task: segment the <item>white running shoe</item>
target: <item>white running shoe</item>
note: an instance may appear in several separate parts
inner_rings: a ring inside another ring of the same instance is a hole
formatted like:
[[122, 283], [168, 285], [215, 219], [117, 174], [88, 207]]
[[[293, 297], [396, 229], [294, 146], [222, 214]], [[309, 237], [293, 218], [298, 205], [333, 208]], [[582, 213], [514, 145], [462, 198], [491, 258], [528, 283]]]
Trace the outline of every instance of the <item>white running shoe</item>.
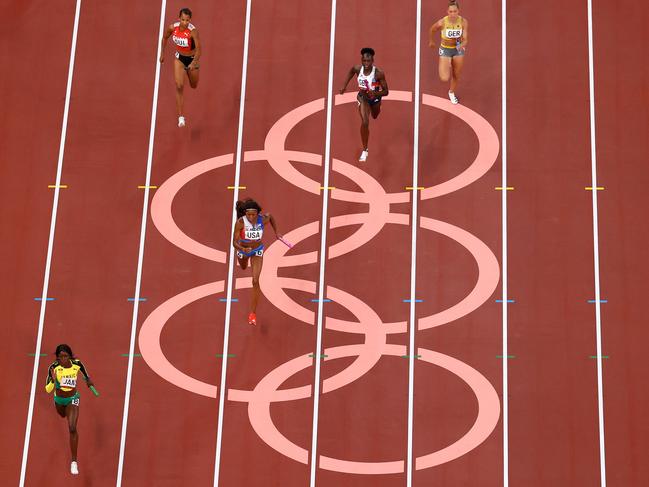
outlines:
[[78, 465], [76, 461], [72, 461], [70, 466], [70, 470], [71, 474], [76, 475], [78, 475], [79, 474]]
[[459, 99], [456, 96], [454, 92], [449, 91], [448, 94], [450, 100], [452, 104], [457, 104], [459, 103]]
[[178, 119], [178, 127], [185, 127], [186, 122], [185, 121], [185, 117], [183, 116], [179, 116]]
[[368, 150], [363, 150], [359, 158], [359, 162], [364, 162], [367, 160], [368, 154]]

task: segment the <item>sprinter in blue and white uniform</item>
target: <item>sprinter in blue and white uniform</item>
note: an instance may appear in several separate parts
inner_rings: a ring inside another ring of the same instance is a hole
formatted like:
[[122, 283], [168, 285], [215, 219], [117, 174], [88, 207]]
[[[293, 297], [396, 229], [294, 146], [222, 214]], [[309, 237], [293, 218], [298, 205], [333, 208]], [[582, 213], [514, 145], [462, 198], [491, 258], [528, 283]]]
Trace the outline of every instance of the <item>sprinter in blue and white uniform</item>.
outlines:
[[253, 293], [248, 321], [249, 325], [256, 325], [256, 310], [261, 292], [259, 283], [259, 279], [263, 264], [264, 245], [263, 241], [264, 227], [268, 222], [272, 227], [277, 238], [283, 237], [278, 233], [275, 220], [271, 214], [262, 214], [260, 204], [249, 198], [242, 201], [237, 201], [236, 205], [237, 219], [234, 230], [233, 239], [233, 247], [235, 248], [240, 267], [245, 270], [250, 262], [253, 275], [252, 279]]
[[381, 101], [382, 97], [388, 95], [388, 88], [384, 72], [374, 65], [374, 58], [375, 52], [372, 48], [366, 47], [361, 50], [361, 65], [354, 65], [349, 71], [342, 88], [339, 90], [340, 94], [344, 93], [349, 82], [354, 75], [357, 75], [358, 87], [357, 99], [359, 112], [362, 121], [360, 129], [363, 149], [359, 158], [359, 162], [366, 162], [368, 155], [369, 125], [369, 119], [370, 113], [374, 120], [379, 116], [381, 108]]

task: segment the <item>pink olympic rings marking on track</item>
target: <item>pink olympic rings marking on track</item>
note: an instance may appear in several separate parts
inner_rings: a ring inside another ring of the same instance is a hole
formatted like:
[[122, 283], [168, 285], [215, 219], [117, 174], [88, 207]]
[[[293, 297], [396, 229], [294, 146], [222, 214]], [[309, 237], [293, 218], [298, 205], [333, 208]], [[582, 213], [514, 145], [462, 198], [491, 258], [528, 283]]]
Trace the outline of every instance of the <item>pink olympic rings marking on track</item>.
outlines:
[[[324, 99], [318, 99], [292, 110], [278, 120], [269, 131], [263, 151], [247, 151], [244, 155], [244, 162], [266, 160], [281, 178], [313, 194], [319, 194], [320, 183], [302, 175], [290, 162], [294, 161], [317, 165], [322, 165], [322, 156], [315, 154], [285, 150], [285, 141], [292, 128], [307, 117], [324, 109]], [[163, 236], [175, 245], [194, 255], [225, 264], [226, 253], [195, 241], [182, 232], [173, 219], [171, 209], [174, 198], [180, 189], [191, 180], [208, 171], [233, 164], [233, 155], [229, 154], [216, 157], [191, 165], [172, 176], [158, 189], [152, 201], [151, 211], [153, 222]], [[464, 172], [448, 181], [422, 190], [421, 199], [429, 199], [455, 191], [474, 182], [487, 172], [496, 160], [499, 149], [498, 137], [492, 126], [477, 113], [461, 105], [452, 105], [449, 100], [424, 94], [421, 101], [424, 105], [439, 108], [459, 117], [472, 127], [479, 140], [479, 150], [475, 160]], [[384, 217], [386, 206], [389, 215], [389, 203], [409, 202], [410, 192], [387, 194], [376, 180], [360, 169], [337, 159], [332, 160], [332, 169], [357, 182], [362, 181], [366, 190], [360, 193], [341, 189], [331, 191], [332, 198], [349, 202], [370, 203], [369, 217], [361, 220], [362, 226], [346, 240], [358, 247], [366, 243], [377, 234], [390, 216]], [[412, 102], [412, 92], [393, 91], [385, 100]], [[355, 92], [336, 96], [334, 104], [339, 105], [355, 101]], [[341, 249], [346, 246], [346, 241], [331, 246], [329, 258], [342, 255]], [[335, 227], [346, 221], [345, 215], [331, 218], [331, 228]]]
[[463, 105], [454, 105], [447, 99], [425, 94], [422, 94], [422, 103], [427, 106], [438, 108], [458, 117], [470, 126], [478, 138], [479, 146], [478, 153], [472, 164], [460, 174], [447, 181], [422, 190], [420, 194], [422, 200], [430, 199], [451, 193], [471, 184], [483, 176], [493, 165], [497, 159], [500, 147], [498, 136], [495, 130], [487, 120], [477, 113]]
[[426, 217], [420, 217], [420, 227], [424, 228], [438, 233], [454, 240], [469, 251], [478, 264], [478, 279], [472, 291], [458, 303], [443, 311], [418, 319], [418, 329], [423, 330], [452, 322], [470, 313], [487, 301], [497, 287], [500, 276], [500, 267], [497, 259], [489, 247], [479, 239], [465, 230], [453, 225]]
[[154, 195], [151, 205], [151, 218], [158, 231], [169, 241], [178, 247], [194, 255], [216, 262], [226, 263], [226, 253], [209, 247], [190, 238], [177, 226], [172, 214], [172, 206], [174, 198], [183, 186], [193, 179], [211, 170], [233, 164], [233, 155], [229, 154], [208, 159], [189, 166], [174, 174], [161, 185]]
[[[193, 164], [175, 174], [162, 184], [154, 196], [151, 207], [151, 214], [154, 225], [166, 239], [178, 247], [196, 256], [220, 263], [225, 263], [227, 253], [207, 246], [190, 238], [177, 225], [172, 214], [173, 202], [180, 189], [192, 180], [207, 172], [232, 164], [233, 158], [231, 154], [212, 158]], [[351, 217], [362, 226], [344, 241], [333, 245], [329, 251], [329, 258], [341, 256], [346, 248], [348, 252], [365, 244], [377, 235], [386, 222], [396, 219], [407, 220], [407, 215], [397, 216], [389, 214], [389, 203], [407, 201], [408, 194], [404, 193], [402, 198], [389, 197], [377, 181], [363, 171], [342, 161], [334, 160], [333, 169], [365, 186], [369, 189], [361, 194], [342, 190], [338, 193], [350, 202], [369, 203], [370, 207], [366, 218]], [[249, 162], [272, 159], [265, 151], [250, 151], [245, 153], [245, 160]], [[352, 223], [345, 215], [331, 218], [330, 226], [334, 228]], [[293, 160], [312, 161], [311, 154], [294, 152]], [[315, 262], [317, 258], [314, 252], [307, 257]], [[297, 255], [286, 259], [294, 260]]]
[[[178, 387], [209, 397], [215, 397], [217, 387], [199, 381], [182, 373], [167, 361], [161, 349], [160, 335], [165, 324], [177, 311], [197, 300], [223, 291], [223, 280], [188, 290], [164, 302], [149, 315], [141, 327], [139, 338], [141, 353], [148, 365], [159, 375]], [[421, 226], [453, 239], [469, 250], [478, 263], [479, 271], [478, 281], [472, 292], [459, 303], [441, 312], [419, 319], [417, 327], [421, 330], [444, 324], [466, 315], [478, 307], [493, 293], [499, 278], [499, 268], [496, 258], [487, 246], [468, 232], [446, 223], [422, 217]], [[268, 249], [260, 281], [264, 295], [279, 309], [288, 315], [312, 325], [315, 319], [314, 313], [289, 298], [284, 289], [298, 290], [314, 295], [316, 288], [314, 282], [277, 276], [277, 272], [288, 248], [275, 242]], [[381, 323], [380, 318], [364, 303], [347, 293], [332, 287], [327, 287], [327, 297], [346, 307], [359, 319], [357, 323], [326, 317], [325, 328], [352, 333], [366, 333], [366, 346], [373, 345], [381, 349], [381, 343], [385, 343], [385, 335], [406, 332], [406, 322], [386, 324], [378, 328], [380, 334], [369, 333], [368, 323]], [[330, 384], [338, 384], [335, 389], [351, 382], [339, 382], [358, 367], [366, 373], [380, 356], [372, 358], [372, 365], [368, 367], [369, 362], [362, 362], [360, 357], [346, 369], [330, 379]], [[310, 223], [290, 232], [285, 235], [297, 244], [317, 232], [317, 223]], [[296, 257], [292, 265], [315, 262], [315, 252]], [[250, 287], [250, 278], [236, 280], [236, 289]], [[242, 400], [242, 396], [236, 395], [247, 391], [230, 391], [233, 400]], [[326, 380], [322, 392], [330, 392], [329, 385]], [[362, 374], [353, 374], [351, 381], [359, 378]]]
[[[497, 287], [500, 275], [500, 269], [497, 259], [489, 247], [471, 233], [453, 225], [426, 217], [420, 217], [420, 227], [432, 231], [452, 239], [468, 250], [478, 265], [478, 278], [472, 291], [459, 302], [451, 307], [418, 320], [418, 329], [422, 330], [442, 325], [456, 320], [470, 313], [484, 303], [491, 295]], [[314, 312], [291, 299], [282, 288], [282, 284], [287, 278], [277, 278], [278, 269], [282, 267], [283, 259], [290, 258], [284, 255], [290, 249], [274, 244], [269, 247], [260, 280], [262, 292], [273, 305], [288, 315], [308, 324], [312, 324], [316, 321]], [[318, 230], [317, 221], [291, 231], [287, 236], [296, 245], [315, 234]], [[356, 214], [337, 217], [336, 226], [358, 224], [368, 214]], [[312, 264], [316, 262], [316, 251], [308, 255], [294, 256], [299, 259], [300, 265]], [[349, 239], [339, 243], [342, 253], [352, 252], [357, 247], [345, 247]], [[315, 282], [301, 288], [304, 292], [315, 293]], [[410, 224], [407, 215], [399, 215], [405, 218], [390, 223]]]
[[[323, 394], [350, 384], [371, 370], [383, 355], [404, 354], [405, 347], [385, 344], [387, 334], [406, 332], [406, 322], [383, 324], [373, 310], [352, 295], [328, 286], [326, 296], [352, 311], [359, 322], [351, 322], [325, 317], [325, 326], [329, 329], [366, 335], [364, 343], [327, 349], [329, 359], [358, 356], [349, 366], [323, 383]], [[410, 192], [387, 194], [378, 182], [357, 167], [333, 158], [331, 169], [347, 177], [361, 188], [361, 192], [336, 189], [332, 191], [332, 199], [369, 204], [369, 212], [333, 217], [329, 223], [332, 228], [359, 224], [359, 229], [348, 238], [330, 247], [328, 257], [333, 258], [353, 251], [376, 236], [386, 223], [409, 224], [408, 215], [391, 213], [389, 204], [409, 201]], [[269, 410], [270, 402], [304, 399], [311, 396], [311, 385], [279, 390], [279, 386], [291, 376], [312, 364], [311, 358], [303, 355], [284, 363], [264, 377], [252, 391], [229, 389], [228, 400], [248, 402], [251, 425], [264, 441], [281, 453], [305, 464], [308, 452], [284, 438], [271, 421]], [[193, 288], [167, 300], [147, 317], [140, 331], [140, 349], [147, 364], [159, 375], [177, 386], [208, 397], [217, 397], [216, 386], [199, 381], [177, 370], [165, 357], [160, 344], [160, 334], [167, 320], [181, 308], [197, 300], [223, 291], [223, 280]], [[499, 416], [499, 397], [487, 380], [471, 367], [449, 357], [427, 350], [420, 350], [423, 359], [447, 369], [469, 384], [478, 399], [480, 408], [475, 424], [467, 434], [448, 447], [417, 459], [416, 468], [427, 468], [456, 458], [476, 447], [492, 432]], [[479, 267], [478, 281], [472, 291], [457, 305], [417, 321], [420, 330], [451, 322], [479, 307], [493, 292], [500, 277], [497, 259], [485, 244], [465, 230], [443, 222], [421, 217], [420, 226], [456, 240], [471, 253]], [[179, 171], [160, 187], [152, 203], [152, 220], [161, 233], [175, 245], [194, 255], [221, 263], [225, 262], [226, 253], [196, 242], [181, 231], [173, 219], [171, 211], [174, 197], [186, 183], [208, 171], [232, 164], [234, 158], [229, 154], [202, 161]], [[305, 117], [324, 109], [324, 101], [320, 99], [299, 107], [282, 117], [270, 130], [263, 151], [248, 151], [243, 155], [246, 162], [266, 160], [281, 177], [309, 192], [320, 194], [319, 183], [308, 178], [294, 168], [290, 161], [321, 165], [322, 157], [316, 154], [285, 150], [285, 141], [291, 129]], [[298, 290], [314, 295], [315, 282], [278, 276], [278, 268], [311, 264], [317, 261], [317, 252], [287, 256], [288, 248], [274, 244], [268, 247], [261, 281], [263, 292], [279, 309], [305, 323], [314, 324], [314, 314], [288, 297], [284, 289]], [[459, 116], [474, 129], [481, 145], [476, 159], [465, 171], [452, 179], [422, 191], [421, 198], [428, 199], [455, 191], [477, 180], [493, 165], [498, 153], [498, 140], [495, 131], [483, 118], [465, 107], [455, 107], [445, 99], [424, 95], [423, 103]], [[320, 456], [320, 467], [341, 472], [372, 474], [403, 472], [404, 462], [353, 462]], [[316, 233], [320, 227], [317, 221], [289, 232], [286, 237], [297, 243]], [[411, 93], [395, 91], [387, 99], [413, 102]], [[355, 93], [336, 97], [336, 105], [354, 101]], [[235, 289], [250, 287], [250, 278], [236, 279]]]
[[217, 387], [198, 380], [181, 372], [167, 360], [161, 348], [160, 339], [162, 331], [166, 323], [178, 310], [199, 299], [223, 292], [224, 288], [224, 281], [218, 281], [193, 288], [174, 296], [161, 304], [152, 312], [148, 316], [142, 324], [139, 334], [139, 346], [141, 355], [149, 367], [161, 377], [171, 383], [191, 392], [213, 398], [217, 398]]
[[[497, 425], [500, 413], [500, 404], [498, 394], [486, 378], [474, 369], [458, 360], [443, 354], [418, 347], [419, 360], [436, 365], [451, 372], [463, 380], [472, 390], [478, 402], [478, 414], [474, 423], [467, 433], [450, 445], [438, 451], [418, 457], [416, 461], [416, 469], [420, 470], [451, 461], [474, 449], [488, 437]], [[306, 386], [283, 391], [281, 397], [277, 396], [279, 386], [295, 374], [312, 365], [312, 359], [305, 354], [281, 365], [265, 376], [258, 384], [252, 394], [244, 396], [239, 392], [230, 391], [229, 400], [247, 400], [249, 418], [253, 428], [260, 438], [276, 451], [300, 463], [307, 464], [309, 451], [288, 440], [275, 426], [270, 415], [270, 404], [279, 400], [294, 400], [303, 398], [311, 393], [311, 386]], [[404, 469], [404, 461], [366, 462], [342, 460], [320, 454], [319, 468], [343, 473], [364, 474], [387, 474], [402, 473]], [[357, 355], [361, 356], [367, 344], [327, 348], [325, 361]], [[380, 351], [380, 355], [400, 356], [406, 353], [406, 347], [402, 345], [384, 345]]]
[[[217, 393], [217, 387], [198, 380], [181, 372], [166, 359], [160, 341], [162, 331], [167, 321], [182, 308], [199, 299], [223, 292], [224, 288], [223, 280], [193, 288], [170, 298], [155, 309], [143, 322], [139, 335], [139, 347], [143, 358], [149, 367], [161, 377], [178, 387], [203, 396], [215, 398]], [[364, 334], [365, 340], [356, 360], [340, 373], [324, 381], [323, 392], [330, 392], [353, 382], [369, 371], [377, 363], [381, 356], [380, 351], [386, 343], [387, 329], [371, 308], [355, 297], [338, 289], [328, 287], [326, 296], [349, 309], [358, 318], [359, 322], [348, 322], [327, 317], [327, 328]], [[272, 401], [300, 399], [310, 397], [310, 385], [299, 388], [279, 391], [272, 397]], [[254, 395], [254, 391], [230, 389], [228, 399], [235, 401], [249, 401]], [[294, 279], [281, 279], [281, 283], [287, 288], [304, 290], [304, 284], [311, 282]], [[236, 280], [235, 289], [251, 288], [251, 278], [244, 278]], [[400, 332], [405, 332], [406, 323], [393, 324], [393, 328], [400, 326]]]
[[[476, 112], [463, 105], [454, 105], [447, 99], [426, 94], [422, 94], [423, 105], [443, 110], [461, 119], [472, 128], [478, 138], [479, 149], [475, 159], [467, 169], [448, 181], [432, 186], [421, 191], [421, 200], [430, 199], [456, 191], [474, 182], [485, 174], [496, 162], [500, 146], [497, 133], [487, 120]], [[265, 156], [278, 175], [294, 185], [314, 194], [320, 194], [320, 183], [300, 173], [291, 163], [291, 161], [322, 165], [322, 156], [310, 153], [305, 159], [304, 153], [286, 150], [285, 142], [292, 128], [309, 116], [324, 110], [324, 97], [300, 106], [281, 117], [268, 132], [265, 143]], [[383, 100], [412, 102], [412, 92], [393, 90]], [[356, 102], [356, 93], [348, 93], [335, 96], [335, 106]], [[358, 201], [350, 199], [350, 193], [336, 189], [331, 192], [332, 199], [347, 201]], [[390, 202], [409, 202], [409, 192], [389, 194]]]

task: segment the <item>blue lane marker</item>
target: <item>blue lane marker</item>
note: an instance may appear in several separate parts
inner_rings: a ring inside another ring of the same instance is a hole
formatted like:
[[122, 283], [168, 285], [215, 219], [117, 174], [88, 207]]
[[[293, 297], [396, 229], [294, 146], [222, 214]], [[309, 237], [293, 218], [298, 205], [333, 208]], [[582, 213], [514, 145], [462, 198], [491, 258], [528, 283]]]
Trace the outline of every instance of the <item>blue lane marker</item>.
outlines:
[[[593, 304], [597, 302], [596, 300], [592, 299], [587, 301], [588, 303]], [[602, 303], [606, 303], [609, 301], [606, 299], [600, 299], [599, 302]]]
[[[130, 297], [126, 299], [128, 300], [127, 301], [135, 302], [135, 298], [131, 297]], [[147, 298], [144, 298], [142, 297], [138, 299], [138, 301], [143, 302], [143, 301], [147, 301]]]
[[[55, 300], [55, 298], [45, 298], [45, 301], [51, 301]], [[38, 298], [34, 298], [35, 301], [42, 301], [43, 299], [39, 297]]]
[[410, 303], [414, 301], [416, 303], [420, 303], [424, 301], [423, 299], [413, 299], [415, 300], [408, 299], [404, 299], [403, 302], [406, 303]]
[[[509, 303], [515, 303], [515, 300], [511, 299], [507, 299], [506, 302]], [[501, 299], [496, 299], [496, 303], [503, 303], [503, 300]]]
[[[330, 299], [322, 299], [322, 302], [332, 302], [332, 300]], [[320, 302], [320, 300], [318, 299], [312, 299], [309, 301], [314, 302]]]
[[[219, 298], [219, 301], [222, 302], [226, 302], [229, 300], [226, 298]], [[230, 301], [233, 302], [237, 302], [239, 301], [238, 298], [231, 298]]]

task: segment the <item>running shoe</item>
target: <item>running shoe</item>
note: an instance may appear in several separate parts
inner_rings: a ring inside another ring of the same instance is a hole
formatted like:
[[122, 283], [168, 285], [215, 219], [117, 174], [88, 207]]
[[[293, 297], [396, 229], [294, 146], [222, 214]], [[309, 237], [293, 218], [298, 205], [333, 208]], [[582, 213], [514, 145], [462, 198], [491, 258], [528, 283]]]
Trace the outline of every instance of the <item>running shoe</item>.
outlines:
[[454, 92], [449, 91], [448, 94], [450, 100], [452, 104], [457, 104], [459, 103], [459, 99], [456, 96]]
[[178, 119], [178, 127], [185, 127], [186, 122], [185, 121], [185, 117], [183, 116], [179, 116]]
[[78, 465], [76, 461], [72, 461], [70, 466], [70, 470], [71, 474], [76, 475], [78, 475], [79, 474]]
[[368, 154], [368, 150], [363, 150], [359, 158], [359, 162], [364, 162], [367, 160]]
[[251, 325], [256, 325], [256, 314], [251, 312], [248, 317], [248, 324]]

